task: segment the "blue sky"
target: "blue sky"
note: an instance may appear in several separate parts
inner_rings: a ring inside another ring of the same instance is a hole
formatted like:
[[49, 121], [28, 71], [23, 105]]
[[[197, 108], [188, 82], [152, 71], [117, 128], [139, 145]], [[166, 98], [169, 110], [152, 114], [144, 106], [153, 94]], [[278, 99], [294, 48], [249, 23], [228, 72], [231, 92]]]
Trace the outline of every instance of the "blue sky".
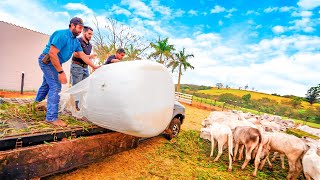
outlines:
[[[168, 0], [164, 1], [156, 0], [147, 1], [139, 0], [110, 0], [106, 1], [96, 0], [69, 1], [65, 0], [47, 1], [41, 0], [37, 1], [1, 0], [0, 5], [0, 20], [12, 23], [35, 30], [50, 34], [56, 30], [67, 28], [69, 20], [74, 16], [82, 17], [87, 24], [91, 25], [95, 15], [102, 26], [108, 23], [106, 17], [112, 17], [124, 24], [131, 27], [136, 34], [143, 36], [147, 39], [157, 39], [157, 37], [169, 37], [170, 43], [174, 44], [178, 51], [185, 47], [187, 52], [196, 55], [190, 62], [195, 66], [194, 70], [185, 72], [181, 82], [214, 86], [218, 82], [234, 87], [243, 87], [248, 84], [250, 88], [269, 93], [290, 94], [303, 96], [310, 87], [320, 83], [320, 39], [319, 34], [320, 12], [320, 0], [267, 0], [263, 1], [245, 0], [224, 1], [220, 0]], [[173, 77], [176, 82], [177, 76], [174, 72]]]

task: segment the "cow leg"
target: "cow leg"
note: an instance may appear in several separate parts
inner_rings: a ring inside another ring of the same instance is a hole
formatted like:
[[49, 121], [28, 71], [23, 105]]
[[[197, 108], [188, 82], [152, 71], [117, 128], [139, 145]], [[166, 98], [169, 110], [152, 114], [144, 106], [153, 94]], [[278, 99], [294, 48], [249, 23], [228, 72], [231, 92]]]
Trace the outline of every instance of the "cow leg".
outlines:
[[311, 180], [311, 176], [310, 176], [306, 173], [304, 173], [306, 180]]
[[269, 169], [271, 169], [272, 171], [273, 166], [270, 161], [268, 157], [267, 160]]
[[232, 169], [232, 156], [231, 155], [232, 149], [230, 149], [228, 148], [229, 161], [229, 165], [228, 169], [229, 173]]
[[281, 165], [282, 169], [285, 169], [284, 161], [284, 157], [285, 155], [284, 154], [280, 154]]
[[241, 161], [243, 157], [243, 155], [244, 145], [241, 145], [239, 149], [239, 153], [238, 160]]
[[214, 162], [218, 161], [218, 159], [219, 159], [221, 155], [223, 150], [223, 145], [226, 143], [224, 141], [220, 139], [218, 142], [218, 154], [216, 158], [215, 157]]
[[[274, 152], [273, 158], [272, 158], [271, 162], [274, 162], [276, 160], [277, 156], [279, 153], [278, 152]], [[281, 157], [281, 156], [280, 155], [280, 157]]]
[[237, 160], [236, 159], [236, 156], [238, 151], [239, 145], [237, 142], [234, 149], [234, 155], [233, 153], [234, 157], [233, 155], [233, 161]]
[[261, 161], [259, 168], [259, 170], [262, 170], [268, 157], [266, 158], [265, 159]]
[[245, 149], [246, 147], [246, 157], [244, 162], [241, 168], [242, 169], [244, 169], [248, 163], [251, 159], [251, 154], [254, 148], [254, 146], [248, 147], [246, 145]]
[[295, 173], [292, 177], [292, 179], [297, 179], [297, 177], [301, 174], [302, 170], [302, 165], [300, 159], [298, 159], [295, 164], [295, 169], [296, 169]]
[[286, 178], [288, 180], [292, 179], [291, 178], [294, 174], [296, 170], [295, 168], [296, 162], [295, 160], [289, 157], [288, 158], [289, 170], [288, 174]]
[[212, 137], [211, 142], [211, 150], [210, 157], [214, 156], [213, 155], [213, 152], [215, 148], [216, 144], [215, 146], [215, 141]]

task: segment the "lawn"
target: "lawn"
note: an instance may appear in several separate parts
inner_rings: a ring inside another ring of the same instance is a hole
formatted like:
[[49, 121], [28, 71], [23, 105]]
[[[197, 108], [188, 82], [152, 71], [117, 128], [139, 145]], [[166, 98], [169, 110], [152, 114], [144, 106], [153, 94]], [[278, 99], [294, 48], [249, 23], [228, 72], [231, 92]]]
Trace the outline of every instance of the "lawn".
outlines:
[[[228, 160], [226, 151], [217, 162], [213, 162], [213, 158], [209, 158], [210, 150], [210, 142], [199, 138], [199, 132], [202, 120], [210, 114], [210, 111], [196, 108], [191, 106], [186, 106], [186, 119], [182, 126], [182, 130], [178, 137], [169, 141], [160, 136], [149, 139], [144, 141], [135, 149], [120, 153], [101, 160], [100, 162], [94, 163], [70, 172], [56, 175], [46, 178], [47, 179], [64, 179], [68, 180], [79, 179], [91, 179], [95, 180], [106, 179], [229, 179], [285, 179], [288, 171], [280, 169], [280, 161], [274, 162], [274, 171], [269, 171], [266, 167], [261, 171], [258, 172], [258, 176], [255, 178], [251, 176], [253, 169], [253, 165], [249, 164], [244, 171], [239, 169], [243, 161], [234, 163], [232, 172], [227, 172]], [[213, 155], [216, 156], [216, 150]]]

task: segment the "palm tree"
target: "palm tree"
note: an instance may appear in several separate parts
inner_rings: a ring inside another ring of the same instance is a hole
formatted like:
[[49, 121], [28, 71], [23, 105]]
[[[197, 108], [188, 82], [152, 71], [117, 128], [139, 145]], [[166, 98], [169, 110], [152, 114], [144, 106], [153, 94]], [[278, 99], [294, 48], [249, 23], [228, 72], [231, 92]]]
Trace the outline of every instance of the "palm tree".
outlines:
[[115, 54], [116, 50], [116, 47], [113, 45], [107, 46], [109, 45], [94, 45], [94, 47], [93, 48], [97, 55], [99, 60], [99, 64], [102, 65], [110, 55]]
[[135, 49], [131, 43], [130, 46], [127, 48], [125, 48], [126, 52], [126, 56], [125, 56], [124, 60], [128, 61], [133, 60], [140, 60], [141, 58], [139, 56], [141, 52], [141, 50], [139, 49]]
[[173, 61], [173, 52], [175, 49], [173, 45], [168, 44], [168, 38], [166, 38], [162, 40], [159, 37], [159, 40], [155, 43], [150, 43], [151, 47], [155, 49], [155, 52], [151, 53], [148, 58], [150, 58], [152, 57], [156, 59], [159, 58], [158, 62], [162, 64], [166, 64], [169, 59], [172, 59]]
[[194, 55], [192, 54], [185, 54], [185, 48], [183, 48], [183, 50], [178, 53], [175, 53], [175, 59], [169, 63], [167, 67], [172, 67], [172, 73], [177, 67], [179, 68], [179, 72], [177, 88], [177, 92], [180, 92], [180, 83], [182, 72], [182, 67], [185, 72], [188, 69], [186, 68], [194, 69], [194, 67], [187, 61], [189, 57], [194, 57]]

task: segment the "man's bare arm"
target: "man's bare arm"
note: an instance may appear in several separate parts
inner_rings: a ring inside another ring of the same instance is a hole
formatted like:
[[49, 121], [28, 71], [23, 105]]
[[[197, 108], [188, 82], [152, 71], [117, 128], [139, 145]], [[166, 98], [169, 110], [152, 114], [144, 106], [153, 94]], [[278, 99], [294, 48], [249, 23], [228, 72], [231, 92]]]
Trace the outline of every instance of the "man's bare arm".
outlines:
[[79, 56], [79, 59], [80, 57], [83, 61], [94, 69], [96, 69], [100, 67], [95, 65], [94, 65], [90, 59], [89, 59], [88, 55], [87, 55], [83, 52], [77, 52]]
[[[49, 54], [48, 52], [50, 59], [50, 60], [56, 70], [56, 71], [60, 72], [63, 71], [63, 70], [58, 57], [58, 54], [60, 50], [55, 47], [56, 46], [51, 45], [50, 47]], [[64, 84], [68, 83], [67, 82], [66, 74], [63, 72], [58, 74], [58, 78], [60, 82], [60, 83]]]
[[56, 46], [51, 45], [50, 47], [49, 54], [50, 59], [53, 65], [58, 72], [59, 72], [63, 70], [58, 57], [58, 54], [60, 50], [55, 47]]
[[114, 59], [110, 61], [113, 63], [120, 62], [120, 60], [118, 59]]

